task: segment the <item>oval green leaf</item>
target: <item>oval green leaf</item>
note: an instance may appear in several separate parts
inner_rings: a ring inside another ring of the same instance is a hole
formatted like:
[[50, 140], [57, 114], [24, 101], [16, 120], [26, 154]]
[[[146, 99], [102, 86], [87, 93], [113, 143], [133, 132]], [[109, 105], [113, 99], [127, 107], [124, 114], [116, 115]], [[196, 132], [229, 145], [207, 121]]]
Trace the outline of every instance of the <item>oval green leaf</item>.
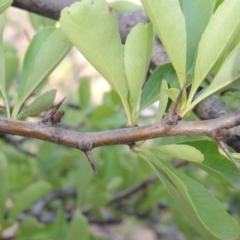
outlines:
[[83, 1], [74, 3], [70, 8], [66, 8], [62, 11], [60, 20], [61, 28], [71, 41], [101, 75], [107, 80], [120, 96], [129, 119], [131, 119], [128, 101], [128, 86], [125, 74], [123, 50], [121, 43], [118, 27], [118, 24], [113, 9], [103, 0], [83, 0]]
[[178, 79], [177, 78], [175, 71], [171, 63], [166, 63], [168, 64], [161, 65], [156, 68], [146, 83], [141, 94], [140, 105], [138, 112], [138, 114], [147, 107], [159, 100], [160, 90], [161, 84], [163, 79], [167, 80], [168, 84], [174, 85], [174, 80]]
[[180, 2], [185, 19], [187, 36], [187, 61], [186, 65], [187, 69], [188, 70], [193, 62], [196, 52], [199, 41], [212, 15], [213, 11], [213, 2], [210, 0], [180, 0]]
[[163, 145], [149, 148], [150, 150], [161, 154], [165, 154], [175, 158], [186, 160], [191, 162], [195, 162], [200, 163], [204, 161], [204, 156], [199, 150], [194, 147], [188, 145], [182, 144], [170, 144], [168, 145]]
[[218, 148], [216, 142], [207, 140], [198, 140], [194, 141], [190, 141], [180, 143], [182, 144], [187, 144], [199, 150], [204, 156], [204, 160], [201, 164], [197, 164], [197, 166], [201, 168], [216, 178], [228, 185], [234, 188], [239, 189], [240, 189], [240, 173], [236, 167], [235, 168], [234, 164], [221, 154], [219, 153]]
[[86, 219], [82, 214], [82, 213], [78, 211], [75, 215], [73, 220], [72, 221], [68, 232], [67, 239], [68, 240], [72, 240], [81, 239], [88, 240], [90, 236], [90, 234], [87, 220]]
[[41, 113], [50, 109], [53, 105], [54, 100], [56, 95], [56, 90], [52, 90], [43, 94], [37, 98], [25, 109], [20, 113], [18, 117], [19, 119], [23, 118], [27, 116], [31, 116], [32, 117], [37, 116]]
[[240, 8], [240, 0], [226, 0], [217, 8], [216, 12], [212, 16], [205, 30], [199, 43], [198, 50], [195, 63], [193, 84], [189, 98], [189, 101], [192, 101], [196, 91], [204, 79], [209, 73], [218, 60], [229, 50], [229, 46], [238, 38], [240, 31], [240, 14], [239, 16]]
[[164, 115], [165, 112], [167, 107], [168, 101], [168, 96], [166, 92], [165, 91], [167, 88], [168, 90], [168, 84], [166, 80], [164, 79], [161, 84], [160, 92], [159, 105], [156, 117], [155, 122], [160, 121]]
[[185, 19], [183, 14], [178, 0], [141, 0], [142, 3], [158, 35], [161, 40], [166, 51], [171, 59], [173, 65], [176, 71], [177, 76], [181, 86], [183, 86], [186, 80], [186, 65], [187, 39], [186, 32]]
[[17, 199], [15, 204], [11, 210], [10, 215], [11, 218], [16, 218], [18, 214], [19, 214], [23, 211], [28, 209], [29, 208], [40, 198], [46, 196], [46, 195], [51, 189], [51, 187], [49, 183], [43, 181], [39, 181], [37, 182], [32, 184], [27, 187], [22, 191]]
[[69, 51], [71, 49], [72, 45], [65, 35], [60, 29], [55, 29], [50, 27], [40, 31], [35, 37], [32, 41], [29, 47], [24, 60], [23, 70], [20, 77], [20, 83], [17, 102], [14, 108], [12, 116], [16, 118], [18, 114], [20, 108], [24, 102], [29, 96], [39, 85], [56, 67]]
[[204, 239], [219, 240], [236, 240], [239, 235], [239, 229], [236, 222], [234, 220], [224, 209], [223, 205], [215, 198], [211, 192], [206, 189], [200, 184], [187, 176], [176, 169], [170, 166], [166, 162], [159, 160], [151, 160], [145, 158], [150, 164], [156, 172], [160, 179], [166, 187], [169, 193], [187, 218], [197, 231], [201, 234]]
[[191, 109], [204, 99], [212, 95], [229, 88], [239, 83], [240, 81], [240, 42], [229, 55], [224, 62], [216, 76], [214, 78], [211, 84], [206, 89], [203, 93], [199, 95], [197, 99], [193, 101], [189, 108]]
[[124, 51], [124, 57], [125, 71], [130, 93], [130, 101], [132, 108], [133, 116], [136, 111], [141, 93], [143, 84], [145, 80], [147, 71], [148, 71], [150, 61], [153, 47], [154, 37], [154, 32], [151, 24], [144, 24], [140, 23], [132, 29], [126, 40]]

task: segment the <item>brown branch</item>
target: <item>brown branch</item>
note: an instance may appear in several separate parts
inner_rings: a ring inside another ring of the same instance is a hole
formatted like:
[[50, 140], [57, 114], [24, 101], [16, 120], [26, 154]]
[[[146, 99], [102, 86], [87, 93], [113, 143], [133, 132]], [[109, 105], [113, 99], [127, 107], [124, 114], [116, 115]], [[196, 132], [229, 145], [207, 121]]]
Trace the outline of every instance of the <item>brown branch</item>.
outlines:
[[75, 0], [14, 0], [12, 4], [12, 6], [34, 13], [50, 18], [57, 20], [59, 19], [61, 11], [63, 8], [69, 6], [75, 2], [77, 1]]
[[171, 126], [167, 125], [164, 118], [161, 122], [138, 127], [126, 128], [115, 130], [98, 132], [86, 133], [68, 131], [64, 129], [45, 125], [41, 122], [30, 122], [11, 120], [13, 119], [0, 118], [0, 134], [7, 134], [23, 136], [33, 138], [40, 139], [62, 145], [79, 149], [83, 149], [91, 144], [92, 148], [101, 146], [121, 144], [126, 144], [128, 145], [133, 142], [161, 137], [172, 136], [193, 136], [195, 135], [210, 136], [213, 131], [224, 128], [228, 129], [240, 125], [240, 112], [237, 112], [218, 119], [202, 121], [182, 121], [175, 125]]

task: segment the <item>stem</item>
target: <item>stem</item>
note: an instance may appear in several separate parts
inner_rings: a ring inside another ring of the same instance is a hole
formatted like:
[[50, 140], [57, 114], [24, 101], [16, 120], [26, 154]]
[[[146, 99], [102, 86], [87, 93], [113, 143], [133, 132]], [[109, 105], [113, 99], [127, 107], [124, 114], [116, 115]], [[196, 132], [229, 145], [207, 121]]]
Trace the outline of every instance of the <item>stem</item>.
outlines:
[[98, 132], [92, 132], [88, 133], [68, 131], [62, 128], [54, 128], [54, 127], [45, 125], [41, 122], [29, 122], [13, 120], [12, 119], [0, 118], [0, 133], [23, 136], [33, 138], [40, 139], [62, 145], [79, 149], [79, 146], [90, 143], [93, 147], [122, 144], [128, 145], [134, 142], [161, 137], [172, 136], [210, 136], [213, 131], [224, 128], [228, 129], [240, 125], [240, 111], [221, 118], [203, 121], [181, 121], [172, 126], [167, 125], [164, 119], [160, 122], [143, 126], [135, 127], [131, 127], [114, 130]]

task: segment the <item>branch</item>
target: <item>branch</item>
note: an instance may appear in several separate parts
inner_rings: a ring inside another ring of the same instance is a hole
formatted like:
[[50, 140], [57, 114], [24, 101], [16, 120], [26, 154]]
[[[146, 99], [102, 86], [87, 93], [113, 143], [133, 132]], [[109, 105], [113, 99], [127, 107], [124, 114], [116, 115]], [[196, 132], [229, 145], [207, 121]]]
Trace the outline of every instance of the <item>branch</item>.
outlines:
[[[213, 96], [206, 99], [205, 99], [194, 108], [194, 112], [200, 119], [204, 120], [215, 119], [221, 117], [226, 116], [232, 113], [229, 109], [226, 108], [225, 103], [217, 99], [217, 98]], [[237, 152], [240, 152], [240, 126], [237, 126], [231, 129], [230, 130], [230, 135], [224, 137], [224, 142], [231, 147]]]
[[131, 144], [134, 142], [150, 139], [169, 136], [192, 136], [196, 135], [209, 136], [211, 137], [214, 131], [221, 129], [228, 129], [240, 125], [240, 111], [217, 119], [202, 121], [182, 121], [175, 125], [167, 125], [164, 118], [160, 123], [156, 123], [138, 127], [126, 128], [115, 130], [87, 133], [69, 131], [62, 128], [57, 128], [44, 124], [41, 122], [29, 122], [13, 120], [12, 119], [0, 118], [0, 133], [3, 134], [17, 135], [22, 136], [39, 139], [50, 142], [86, 151], [87, 149], [91, 149], [95, 147], [120, 144]]
[[60, 18], [60, 14], [62, 9], [72, 4], [77, 1], [75, 0], [14, 0], [12, 4], [12, 6], [34, 13], [50, 18], [57, 20]]

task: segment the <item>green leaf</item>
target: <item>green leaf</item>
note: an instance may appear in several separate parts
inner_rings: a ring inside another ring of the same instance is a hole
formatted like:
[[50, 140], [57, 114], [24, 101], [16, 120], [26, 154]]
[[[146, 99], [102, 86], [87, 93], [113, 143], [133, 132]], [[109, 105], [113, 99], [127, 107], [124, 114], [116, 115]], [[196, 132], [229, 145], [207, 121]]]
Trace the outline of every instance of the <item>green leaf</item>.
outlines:
[[199, 43], [198, 51], [197, 53], [194, 71], [194, 76], [193, 83], [189, 98], [189, 105], [192, 100], [194, 96], [196, 91], [204, 79], [209, 73], [216, 63], [229, 49], [229, 48], [239, 35], [240, 27], [240, 14], [239, 16], [240, 8], [240, 0], [225, 0], [217, 9], [215, 13], [212, 16], [207, 27], [206, 28]]
[[154, 32], [151, 24], [144, 24], [140, 23], [132, 29], [126, 40], [124, 52], [124, 56], [125, 70], [129, 88], [131, 103], [133, 110], [133, 116], [135, 113], [141, 93], [143, 84], [145, 80], [149, 65], [152, 53], [154, 38]]
[[179, 2], [179, 0], [141, 0], [142, 3], [160, 39], [163, 44], [164, 48], [168, 54], [176, 71], [181, 87], [183, 86], [186, 80], [186, 63], [187, 41], [185, 21]]
[[115, 2], [111, 2], [110, 4], [112, 8], [113, 8], [115, 12], [123, 13], [127, 13], [135, 11], [138, 9], [142, 9], [142, 6], [136, 4], [131, 2], [123, 1], [119, 2], [121, 1], [117, 1]]
[[91, 98], [90, 79], [88, 77], [84, 77], [80, 79], [79, 90], [79, 98], [80, 106], [82, 110], [86, 110], [90, 105]]
[[155, 102], [159, 100], [160, 91], [159, 90], [161, 86], [162, 80], [164, 79], [168, 81], [168, 83], [172, 84], [175, 79], [177, 78], [176, 75], [175, 71], [171, 63], [166, 63], [168, 64], [161, 65], [156, 68], [146, 83], [144, 87], [141, 95], [139, 111], [137, 112], [139, 113], [144, 109], [149, 106]]
[[39, 181], [37, 182], [32, 184], [27, 187], [22, 191], [17, 199], [15, 204], [11, 210], [10, 215], [11, 218], [15, 218], [18, 216], [17, 215], [26, 210], [33, 205], [36, 201], [42, 197], [46, 196], [46, 195], [51, 189], [51, 187], [49, 183], [43, 181]]
[[38, 232], [42, 231], [44, 227], [44, 224], [39, 223], [37, 219], [34, 217], [30, 216], [20, 223], [19, 228], [17, 234], [19, 238], [20, 239], [24, 238], [27, 239], [32, 238], [35, 233]]
[[24, 102], [29, 96], [39, 85], [56, 67], [69, 51], [72, 45], [67, 38], [60, 29], [55, 29], [50, 27], [42, 30], [37, 33], [33, 39], [29, 47], [24, 60], [23, 70], [20, 77], [20, 83], [17, 102], [14, 108], [12, 116], [16, 118], [18, 114], [20, 108]]
[[37, 14], [31, 13], [29, 11], [28, 16], [30, 21], [33, 27], [36, 31], [43, 27], [54, 26], [56, 22], [55, 20], [45, 17], [41, 16]]
[[240, 42], [229, 55], [221, 67], [219, 71], [213, 80], [211, 84], [207, 87], [205, 91], [204, 91], [198, 96], [196, 100], [193, 101], [189, 108], [191, 109], [204, 99], [212, 95], [229, 88], [235, 85], [240, 82]]
[[27, 108], [23, 110], [23, 112], [19, 114], [18, 118], [20, 119], [26, 117], [26, 116], [30, 116], [32, 117], [37, 116], [41, 113], [50, 109], [53, 105], [54, 100], [56, 95], [56, 90], [52, 90], [43, 94], [34, 100]]
[[126, 112], [128, 116], [129, 123], [132, 122], [130, 112], [128, 101], [128, 86], [125, 74], [123, 49], [120, 38], [117, 21], [114, 13], [111, 7], [103, 0], [82, 0], [84, 1], [74, 3], [70, 8], [66, 8], [62, 11], [60, 20], [61, 28], [71, 41], [77, 48], [106, 80], [107, 80], [120, 96]]
[[3, 213], [1, 214], [2, 216], [5, 210], [5, 206], [8, 195], [9, 186], [8, 177], [8, 165], [6, 157], [1, 153], [0, 154], [0, 213]]
[[216, 11], [216, 9], [225, 1], [223, 0], [215, 0], [214, 11]]
[[159, 105], [156, 118], [155, 121], [156, 122], [161, 120], [164, 115], [165, 112], [167, 107], [168, 101], [168, 96], [165, 90], [168, 89], [168, 84], [166, 80], [164, 80], [166, 79], [162, 80], [160, 91], [160, 98]]
[[19, 59], [18, 57], [16, 48], [11, 44], [9, 43], [4, 43], [4, 48], [5, 66], [5, 77], [6, 91], [9, 90], [10, 84], [11, 86], [12, 81], [16, 75], [18, 69]]
[[170, 144], [168, 145], [164, 145], [152, 147], [149, 147], [150, 150], [161, 154], [165, 154], [175, 158], [186, 160], [191, 162], [195, 162], [200, 163], [204, 161], [204, 155], [198, 150], [194, 147], [184, 144]]
[[72, 221], [68, 232], [67, 239], [68, 240], [76, 240], [77, 235], [79, 238], [81, 235], [81, 239], [87, 240], [90, 238], [90, 234], [87, 220], [86, 219], [82, 214], [82, 213], [78, 211], [75, 215], [73, 220]]
[[187, 63], [186, 65], [188, 70], [193, 62], [195, 56], [199, 41], [212, 15], [213, 11], [213, 4], [211, 0], [180, 0], [180, 2], [185, 19], [187, 36]]
[[240, 177], [240, 173], [233, 163], [221, 154], [219, 153], [218, 148], [216, 142], [207, 140], [197, 140], [195, 141], [190, 141], [180, 143], [182, 144], [187, 144], [190, 146], [192, 146], [200, 151], [204, 156], [204, 160], [201, 164], [197, 164], [197, 166], [201, 168], [215, 177], [226, 184], [234, 188], [239, 189], [240, 189], [240, 183], [239, 181]]
[[147, 160], [156, 172], [160, 179], [166, 187], [169, 193], [182, 211], [189, 221], [202, 236], [204, 239], [219, 240], [232, 240], [237, 239], [239, 234], [239, 230], [237, 225], [233, 218], [225, 211], [223, 205], [215, 198], [211, 192], [206, 189], [200, 184], [177, 170], [167, 164], [163, 161], [159, 160], [152, 160], [148, 159], [144, 156], [145, 160]]
[[65, 240], [67, 235], [68, 225], [68, 224], [65, 218], [65, 213], [63, 209], [59, 209], [58, 211], [57, 218], [54, 225], [55, 225], [53, 236], [53, 239], [60, 240]]
[[0, 15], [2, 13], [12, 4], [13, 0], [0, 0]]
[[167, 89], [164, 89], [165, 92], [172, 101], [175, 102], [179, 94], [180, 90], [176, 88], [171, 88]]
[[7, 116], [10, 117], [10, 111], [8, 103], [8, 100], [6, 94], [5, 71], [5, 66], [4, 49], [3, 41], [2, 37], [4, 28], [4, 17], [1, 13], [0, 15], [0, 90], [2, 94], [3, 98], [6, 108], [7, 112]]

